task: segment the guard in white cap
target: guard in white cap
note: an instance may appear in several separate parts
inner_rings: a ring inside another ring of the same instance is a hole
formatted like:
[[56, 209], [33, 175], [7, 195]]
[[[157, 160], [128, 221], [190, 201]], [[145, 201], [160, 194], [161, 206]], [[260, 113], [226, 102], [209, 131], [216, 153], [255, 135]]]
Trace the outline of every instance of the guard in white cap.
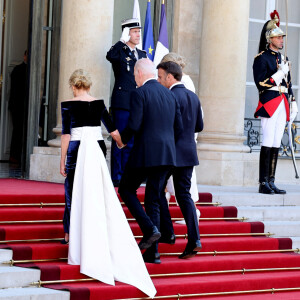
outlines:
[[[130, 104], [130, 97], [131, 91], [135, 90], [137, 86], [134, 77], [134, 68], [135, 64], [138, 59], [147, 57], [146, 51], [141, 50], [135, 47], [140, 43], [140, 32], [141, 28], [139, 19], [134, 18], [121, 21], [122, 30], [122, 34], [120, 39], [107, 53], [106, 59], [111, 62], [115, 78], [115, 82], [111, 98], [111, 107], [112, 117], [116, 127], [121, 132], [126, 126], [129, 118]], [[114, 186], [118, 186], [131, 150], [133, 145], [133, 138], [124, 149], [119, 149], [114, 141], [112, 141], [111, 154], [111, 175]]]

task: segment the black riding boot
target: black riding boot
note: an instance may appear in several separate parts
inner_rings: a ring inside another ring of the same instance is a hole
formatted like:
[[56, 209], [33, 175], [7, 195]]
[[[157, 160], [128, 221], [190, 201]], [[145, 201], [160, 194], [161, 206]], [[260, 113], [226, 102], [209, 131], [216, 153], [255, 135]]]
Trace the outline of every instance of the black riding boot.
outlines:
[[268, 194], [274, 194], [274, 190], [270, 187], [269, 182], [269, 172], [270, 160], [270, 156], [271, 148], [269, 147], [262, 146], [261, 149], [260, 153], [259, 172], [259, 183], [260, 181], [259, 189], [259, 193]]
[[278, 157], [279, 148], [276, 148], [272, 147], [270, 153], [270, 159], [269, 178], [269, 186], [274, 190], [275, 194], [286, 194], [286, 191], [277, 188], [274, 183], [275, 179], [275, 175], [277, 163]]

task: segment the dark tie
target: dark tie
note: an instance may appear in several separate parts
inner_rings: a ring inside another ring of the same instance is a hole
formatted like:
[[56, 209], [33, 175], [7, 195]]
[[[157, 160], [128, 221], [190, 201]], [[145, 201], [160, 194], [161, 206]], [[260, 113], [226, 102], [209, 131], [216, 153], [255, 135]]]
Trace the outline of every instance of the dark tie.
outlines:
[[137, 59], [136, 50], [134, 49], [133, 48], [132, 53], [135, 59]]

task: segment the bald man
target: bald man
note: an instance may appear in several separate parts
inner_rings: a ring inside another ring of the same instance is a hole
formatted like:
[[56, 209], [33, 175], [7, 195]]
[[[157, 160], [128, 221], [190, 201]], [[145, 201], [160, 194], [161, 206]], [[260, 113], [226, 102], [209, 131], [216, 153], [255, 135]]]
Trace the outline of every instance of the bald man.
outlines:
[[[161, 235], [159, 231], [160, 225], [160, 211], [161, 201], [167, 201], [161, 198], [167, 175], [176, 162], [175, 138], [182, 132], [182, 120], [179, 105], [174, 95], [166, 88], [158, 83], [155, 78], [156, 74], [155, 66], [151, 60], [147, 59], [140, 59], [136, 64], [134, 70], [134, 74], [138, 89], [132, 92], [131, 98], [130, 115], [127, 126], [121, 134], [122, 141], [125, 145], [134, 135], [134, 144], [124, 171], [119, 188], [119, 193], [132, 214], [137, 221], [144, 235], [139, 245], [140, 249], [148, 249], [143, 256], [145, 262], [156, 263], [160, 263], [157, 241]], [[136, 191], [144, 180], [147, 180], [145, 196], [145, 212], [137, 197]], [[170, 215], [165, 216], [167, 222], [170, 222]]]

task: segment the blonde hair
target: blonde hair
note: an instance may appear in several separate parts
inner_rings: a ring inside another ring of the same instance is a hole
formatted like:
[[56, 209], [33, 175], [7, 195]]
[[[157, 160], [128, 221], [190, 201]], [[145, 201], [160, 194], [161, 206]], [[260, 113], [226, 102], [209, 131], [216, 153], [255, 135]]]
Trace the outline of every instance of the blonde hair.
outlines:
[[76, 87], [78, 89], [82, 89], [87, 90], [91, 88], [92, 83], [90, 75], [88, 72], [82, 69], [76, 69], [72, 74], [69, 79], [69, 85], [72, 86]]
[[184, 57], [176, 53], [172, 52], [171, 52], [167, 54], [162, 58], [161, 62], [169, 62], [169, 61], [177, 63], [183, 70], [186, 65], [186, 62]]

